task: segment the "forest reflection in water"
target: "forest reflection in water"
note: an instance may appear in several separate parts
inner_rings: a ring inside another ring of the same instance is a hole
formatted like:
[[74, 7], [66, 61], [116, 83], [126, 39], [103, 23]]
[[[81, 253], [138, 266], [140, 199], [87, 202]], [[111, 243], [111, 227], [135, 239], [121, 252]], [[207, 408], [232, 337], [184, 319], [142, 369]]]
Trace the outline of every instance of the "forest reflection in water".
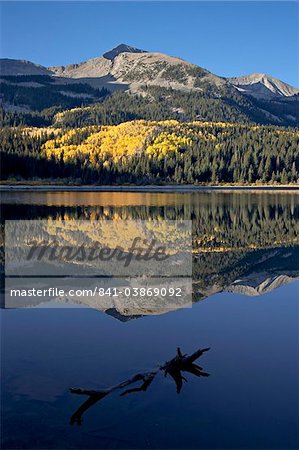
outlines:
[[[8, 192], [2, 194], [2, 218], [12, 220], [26, 219], [55, 221], [94, 220], [111, 220], [115, 221], [132, 220], [192, 220], [193, 274], [193, 302], [222, 291], [235, 292], [251, 295], [258, 295], [269, 291], [299, 277], [298, 256], [299, 230], [298, 225], [299, 209], [298, 194], [293, 192], [246, 192], [156, 193], [102, 192]], [[123, 311], [115, 311], [115, 305], [111, 304], [110, 308], [106, 305], [104, 309], [110, 309], [113, 314], [120, 314], [120, 317], [133, 316], [146, 313], [134, 306]], [[2, 244], [5, 238], [2, 224], [1, 237]], [[120, 242], [122, 237], [120, 226]]]
[[200, 251], [226, 251], [233, 249], [263, 248], [298, 243], [298, 224], [296, 220], [299, 216], [299, 196], [295, 193], [229, 193], [225, 194], [216, 192], [206, 193], [134, 193], [112, 192], [91, 193], [81, 192], [50, 192], [46, 193], [36, 192], [4, 192], [2, 196], [2, 220], [9, 219], [45, 219], [68, 220], [76, 219], [97, 220], [107, 219], [118, 220], [138, 220], [161, 219], [175, 220], [179, 219], [192, 220], [193, 224], [193, 239], [194, 249]]

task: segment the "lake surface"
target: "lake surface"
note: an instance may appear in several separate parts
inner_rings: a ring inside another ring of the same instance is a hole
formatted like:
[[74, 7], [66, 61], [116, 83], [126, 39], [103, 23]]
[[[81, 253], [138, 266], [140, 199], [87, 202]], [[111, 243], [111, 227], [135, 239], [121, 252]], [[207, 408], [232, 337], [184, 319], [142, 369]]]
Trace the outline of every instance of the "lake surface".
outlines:
[[[125, 311], [114, 308], [92, 308], [83, 302], [71, 306], [58, 303], [20, 309], [2, 309], [1, 346], [2, 392], [2, 449], [299, 449], [298, 340], [299, 218], [299, 195], [293, 192], [237, 192], [225, 193], [213, 191], [185, 193], [67, 192], [2, 192], [2, 216], [1, 245], [4, 239], [3, 221], [27, 219], [83, 220], [146, 220], [151, 219], [192, 220], [193, 260], [193, 306], [163, 313], [152, 311], [150, 315], [139, 314], [133, 307]], [[148, 389], [120, 396], [122, 391], [117, 390], [96, 402], [80, 414], [79, 408], [88, 397], [69, 393], [71, 387], [99, 390], [115, 385], [136, 375], [156, 370], [176, 355], [177, 347], [189, 355], [200, 348], [211, 348], [196, 361], [207, 376], [197, 376], [189, 372], [183, 372], [185, 379], [179, 394], [174, 378], [160, 369]]]

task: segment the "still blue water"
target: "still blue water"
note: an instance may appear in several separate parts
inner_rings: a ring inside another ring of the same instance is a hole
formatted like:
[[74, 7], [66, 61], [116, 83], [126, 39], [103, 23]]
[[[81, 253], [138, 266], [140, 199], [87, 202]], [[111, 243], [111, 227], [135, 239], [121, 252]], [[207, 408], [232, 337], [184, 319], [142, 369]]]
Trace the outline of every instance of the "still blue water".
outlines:
[[[218, 284], [247, 262], [241, 276], [268, 270], [293, 277], [293, 281], [258, 296], [251, 296], [220, 291], [194, 303], [192, 308], [170, 312], [166, 314], [141, 317], [124, 321], [100, 311], [83, 307], [71, 308], [32, 308], [1, 311], [2, 323], [1, 336], [2, 402], [2, 448], [13, 449], [148, 449], [298, 449], [299, 400], [298, 395], [298, 318], [298, 267], [293, 264], [299, 254], [292, 255], [291, 271], [286, 262], [295, 249], [288, 242], [279, 248], [280, 252], [271, 265], [257, 261], [261, 254], [255, 252], [253, 257], [245, 255], [242, 262], [235, 256], [226, 273], [219, 278], [219, 267], [203, 274], [207, 259], [198, 269], [198, 278], [206, 285], [217, 275]], [[185, 353], [191, 353], [200, 348], [211, 347], [197, 362], [211, 376], [198, 378], [186, 372], [181, 393], [177, 395], [174, 380], [160, 371], [146, 392], [139, 392], [124, 396], [117, 391], [102, 399], [83, 414], [81, 426], [70, 424], [70, 418], [87, 397], [69, 393], [69, 387], [100, 389], [119, 383], [138, 373], [151, 371], [175, 356], [177, 346]], [[284, 239], [294, 233], [291, 218]], [[33, 217], [49, 213], [45, 204]], [[263, 262], [270, 249], [261, 249]], [[10, 206], [6, 205], [5, 216], [11, 218]], [[288, 210], [289, 204], [282, 202], [281, 211]], [[264, 198], [258, 205], [269, 204]], [[280, 219], [274, 216], [273, 224]], [[231, 200], [232, 209], [236, 199]]]

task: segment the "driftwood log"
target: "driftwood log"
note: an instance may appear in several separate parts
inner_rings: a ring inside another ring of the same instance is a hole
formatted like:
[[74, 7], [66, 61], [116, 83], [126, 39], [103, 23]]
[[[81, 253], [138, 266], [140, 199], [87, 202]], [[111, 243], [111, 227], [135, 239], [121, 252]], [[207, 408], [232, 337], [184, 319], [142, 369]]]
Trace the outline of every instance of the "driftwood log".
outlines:
[[[159, 371], [165, 372], [164, 373], [165, 378], [168, 374], [173, 379], [176, 385], [176, 390], [178, 394], [180, 393], [183, 385], [183, 381], [188, 381], [182, 374], [182, 372], [188, 372], [198, 377], [207, 377], [210, 375], [203, 371], [201, 367], [194, 363], [196, 360], [209, 350], [209, 348], [200, 349], [190, 355], [182, 354], [180, 348], [177, 348], [176, 356], [155, 370], [150, 372], [136, 374], [131, 378], [120, 383], [101, 390], [95, 390], [80, 388], [70, 388], [70, 392], [73, 394], [89, 396], [88, 398], [75, 412], [71, 417], [70, 423], [80, 425], [82, 422], [82, 417], [85, 411], [108, 395], [115, 391], [120, 390], [122, 391], [120, 395], [122, 396], [136, 392], [145, 392], [151, 384]], [[142, 383], [137, 387], [126, 389], [125, 388], [140, 381]]]

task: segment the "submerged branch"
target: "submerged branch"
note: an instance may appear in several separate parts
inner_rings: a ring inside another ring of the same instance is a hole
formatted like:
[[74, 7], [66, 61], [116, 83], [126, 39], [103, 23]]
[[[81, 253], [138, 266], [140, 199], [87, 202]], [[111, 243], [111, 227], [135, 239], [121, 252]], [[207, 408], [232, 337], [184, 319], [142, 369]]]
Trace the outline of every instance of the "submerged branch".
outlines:
[[188, 381], [180, 372], [188, 372], [198, 377], [202, 376], [206, 377], [210, 375], [202, 370], [202, 368], [193, 362], [206, 352], [211, 348], [200, 349], [190, 355], [184, 355], [178, 347], [176, 356], [154, 371], [136, 374], [131, 378], [120, 383], [101, 390], [95, 390], [80, 388], [70, 388], [70, 393], [78, 395], [85, 395], [89, 397], [75, 412], [72, 416], [70, 422], [72, 424], [77, 423], [79, 426], [82, 422], [82, 416], [85, 411], [111, 393], [117, 390], [120, 390], [137, 382], [142, 381], [141, 385], [137, 387], [128, 389], [124, 391], [119, 395], [124, 396], [136, 392], [145, 392], [149, 387], [160, 370], [164, 372], [165, 376], [170, 375], [176, 384], [177, 393], [180, 393], [184, 381]]

